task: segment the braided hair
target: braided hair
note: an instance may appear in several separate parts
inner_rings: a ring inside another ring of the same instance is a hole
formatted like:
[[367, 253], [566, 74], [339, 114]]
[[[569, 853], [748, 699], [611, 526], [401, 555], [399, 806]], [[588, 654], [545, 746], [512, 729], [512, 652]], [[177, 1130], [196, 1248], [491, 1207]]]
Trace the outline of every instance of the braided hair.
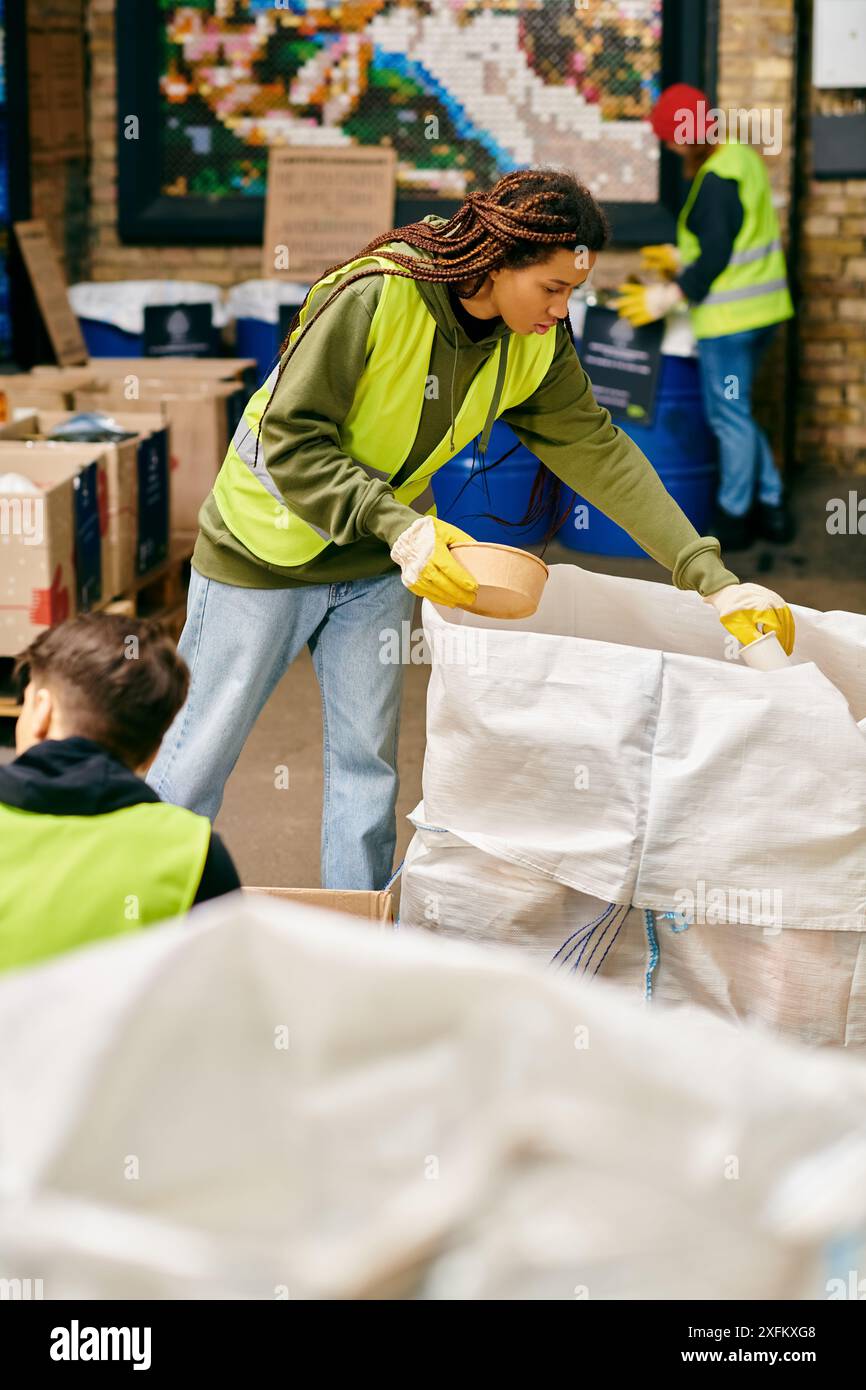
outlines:
[[[393, 275], [414, 280], [453, 285], [459, 298], [469, 298], [478, 293], [492, 269], [520, 269], [545, 261], [555, 249], [600, 251], [611, 235], [606, 215], [587, 189], [572, 174], [550, 168], [514, 171], [501, 178], [489, 192], [471, 192], [456, 213], [438, 228], [418, 220], [372, 239], [352, 260], [374, 254], [378, 248], [399, 240], [427, 254], [417, 257], [389, 249], [386, 256], [393, 265], [361, 267], [345, 278], [307, 320], [293, 343], [289, 343], [311, 291], [296, 311], [280, 349], [281, 360], [275, 387], [295, 350], [319, 315], [350, 285], [370, 275]], [[554, 520], [545, 537], [545, 547], [571, 510], [571, 496], [561, 516], [562, 481], [540, 463], [531, 490], [525, 516], [515, 523], [485, 512], [499, 523], [525, 528], [553, 513]], [[485, 473], [508, 457], [514, 449], [491, 463], [484, 462], [478, 472]], [[341, 262], [322, 272], [322, 279], [341, 268]], [[566, 319], [569, 335], [574, 343], [570, 321]]]

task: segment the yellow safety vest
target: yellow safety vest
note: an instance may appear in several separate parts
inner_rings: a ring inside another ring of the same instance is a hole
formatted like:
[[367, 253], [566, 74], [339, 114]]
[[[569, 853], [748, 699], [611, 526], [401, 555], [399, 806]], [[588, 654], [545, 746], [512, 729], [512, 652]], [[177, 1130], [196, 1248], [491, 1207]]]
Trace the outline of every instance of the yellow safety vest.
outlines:
[[168, 803], [146, 802], [96, 815], [61, 815], [38, 813], [0, 803], [0, 970], [25, 965], [103, 938], [124, 934], [187, 912], [195, 899], [211, 840], [209, 819]]
[[744, 216], [727, 266], [713, 282], [705, 299], [689, 309], [696, 338], [720, 337], [781, 322], [793, 316], [793, 306], [789, 292], [779, 222], [772, 203], [770, 183], [764, 163], [755, 148], [730, 141], [716, 149], [696, 175], [678, 220], [677, 243], [684, 268], [696, 260], [700, 253], [700, 241], [685, 225], [707, 172], [736, 181]]
[[[342, 448], [369, 477], [390, 481], [401, 469], [415, 440], [425, 395], [436, 323], [412, 280], [387, 274], [369, 330], [365, 367], [359, 379], [350, 411], [339, 429]], [[255, 448], [260, 422], [276, 379], [276, 369], [248, 401], [214, 486], [214, 497], [226, 526], [251, 553], [268, 563], [288, 567], [309, 562], [330, 543], [330, 534], [298, 517], [284, 500], [266, 465], [261, 440]], [[422, 514], [436, 515], [431, 480], [433, 474], [482, 431], [492, 409], [494, 417], [529, 397], [545, 377], [555, 352], [555, 332], [544, 335], [506, 334], [473, 380], [454, 422], [454, 449], [449, 432], [394, 493], [397, 500]], [[356, 259], [340, 269], [350, 271], [365, 265], [393, 266], [386, 256], [376, 255]], [[293, 342], [305, 323], [312, 292], [289, 341]], [[339, 271], [318, 281], [314, 289], [335, 281]]]

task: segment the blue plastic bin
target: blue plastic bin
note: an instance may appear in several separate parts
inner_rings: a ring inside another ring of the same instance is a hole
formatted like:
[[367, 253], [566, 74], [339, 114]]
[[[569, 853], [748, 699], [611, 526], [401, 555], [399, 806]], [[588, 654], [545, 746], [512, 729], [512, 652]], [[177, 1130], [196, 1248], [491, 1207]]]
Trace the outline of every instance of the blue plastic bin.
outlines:
[[276, 363], [282, 336], [279, 325], [282, 311], [288, 306], [290, 319], [304, 301], [310, 286], [303, 282], [285, 281], [281, 279], [259, 279], [241, 282], [230, 289], [226, 299], [228, 317], [235, 322], [237, 355], [255, 358], [259, 382], [265, 380]]
[[144, 355], [144, 335], [127, 332], [109, 323], [82, 317], [79, 321], [88, 353], [92, 357], [139, 357]]
[[272, 324], [259, 319], [245, 317], [236, 319], [236, 352], [239, 357], [255, 358], [257, 365], [258, 382], [263, 382], [276, 362], [280, 339], [278, 324]]
[[[432, 484], [439, 517], [467, 531], [474, 539], [523, 547], [543, 541], [552, 523], [552, 516], [547, 516], [527, 529], [503, 525], [483, 514], [491, 512], [511, 522], [519, 522], [525, 513], [539, 461], [527, 448], [520, 444], [512, 430], [504, 422], [496, 421], [492, 427], [487, 456], [488, 471], [480, 473], [480, 459], [476, 461], [474, 477], [472, 473], [473, 460], [471, 448], [448, 462], [433, 477]], [[512, 449], [513, 453], [494, 467], [488, 466]]]
[[[697, 359], [665, 355], [662, 360], [654, 424], [650, 427], [629, 423], [616, 422], [634, 441], [652, 463], [665, 486], [701, 535], [711, 531], [717, 482], [717, 443], [705, 420], [700, 390]], [[557, 540], [569, 548], [587, 553], [639, 557], [646, 554], [626, 532], [583, 498], [576, 496], [570, 515], [557, 534]], [[587, 506], [586, 528], [578, 528], [575, 521], [584, 519], [576, 513], [577, 506]]]

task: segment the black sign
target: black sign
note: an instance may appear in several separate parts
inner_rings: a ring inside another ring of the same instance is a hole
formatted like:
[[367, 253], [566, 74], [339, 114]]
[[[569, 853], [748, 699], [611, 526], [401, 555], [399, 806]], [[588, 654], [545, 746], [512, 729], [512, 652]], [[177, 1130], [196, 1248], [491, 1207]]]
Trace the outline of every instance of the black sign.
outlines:
[[664, 319], [638, 328], [611, 309], [594, 306], [587, 308], [579, 358], [590, 379], [596, 400], [609, 411], [612, 417], [623, 422], [649, 426], [653, 422], [657, 384], [661, 363], [661, 346], [665, 330]]
[[142, 576], [168, 556], [169, 528], [169, 490], [170, 484], [167, 429], [155, 431], [140, 441], [137, 450], [138, 494], [138, 537], [136, 561], [137, 575]]
[[102, 598], [100, 509], [99, 502], [99, 466], [96, 461], [79, 470], [73, 481], [74, 519], [75, 538], [74, 545], [77, 593], [79, 610], [87, 611]]
[[216, 353], [216, 342], [213, 324], [213, 311], [210, 303], [146, 306], [144, 313], [144, 355], [150, 357], [191, 356], [210, 356]]

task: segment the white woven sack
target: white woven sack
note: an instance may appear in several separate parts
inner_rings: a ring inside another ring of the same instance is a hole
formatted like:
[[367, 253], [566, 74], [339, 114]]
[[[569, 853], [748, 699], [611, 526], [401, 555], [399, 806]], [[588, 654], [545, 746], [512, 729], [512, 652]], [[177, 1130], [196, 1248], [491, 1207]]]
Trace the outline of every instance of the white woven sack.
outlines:
[[516, 952], [482, 950], [417, 932], [391, 933], [308, 906], [237, 894], [195, 909], [188, 920], [96, 944], [0, 980], [0, 1279], [42, 1279], [44, 1298], [337, 1298], [411, 1296], [429, 1298], [827, 1298], [863, 1263], [860, 1236], [866, 1216], [866, 1075], [849, 1059], [794, 1047], [695, 1010], [675, 1016], [625, 1006], [623, 992], [543, 974]]
[[[506, 623], [423, 603], [423, 622], [432, 658], [422, 802], [412, 817], [418, 828], [404, 866], [401, 921], [428, 927], [424, 893], [440, 892], [448, 908], [439, 930], [492, 941], [519, 942], [539, 955], [590, 920], [586, 901], [637, 908], [662, 922], [657, 994], [702, 999], [736, 1016], [754, 1016], [819, 1041], [866, 1041], [866, 982], [861, 949], [866, 922], [866, 617], [794, 607], [797, 635], [794, 664], [782, 671], [754, 672], [734, 658], [737, 647], [699, 596], [664, 585], [599, 575], [569, 565], [555, 566], [534, 618]], [[459, 870], [451, 845], [474, 850], [475, 891], [459, 903], [445, 885]], [[502, 862], [521, 870], [521, 887], [502, 892]], [[524, 928], [527, 886], [530, 882], [535, 925]], [[823, 944], [803, 936], [781, 939], [790, 931], [826, 934]], [[744, 993], [737, 975], [739, 958], [752, 984]], [[431, 888], [431, 845], [440, 838]], [[480, 900], [483, 905], [474, 926], [468, 920]], [[762, 999], [766, 979], [777, 981]]]

